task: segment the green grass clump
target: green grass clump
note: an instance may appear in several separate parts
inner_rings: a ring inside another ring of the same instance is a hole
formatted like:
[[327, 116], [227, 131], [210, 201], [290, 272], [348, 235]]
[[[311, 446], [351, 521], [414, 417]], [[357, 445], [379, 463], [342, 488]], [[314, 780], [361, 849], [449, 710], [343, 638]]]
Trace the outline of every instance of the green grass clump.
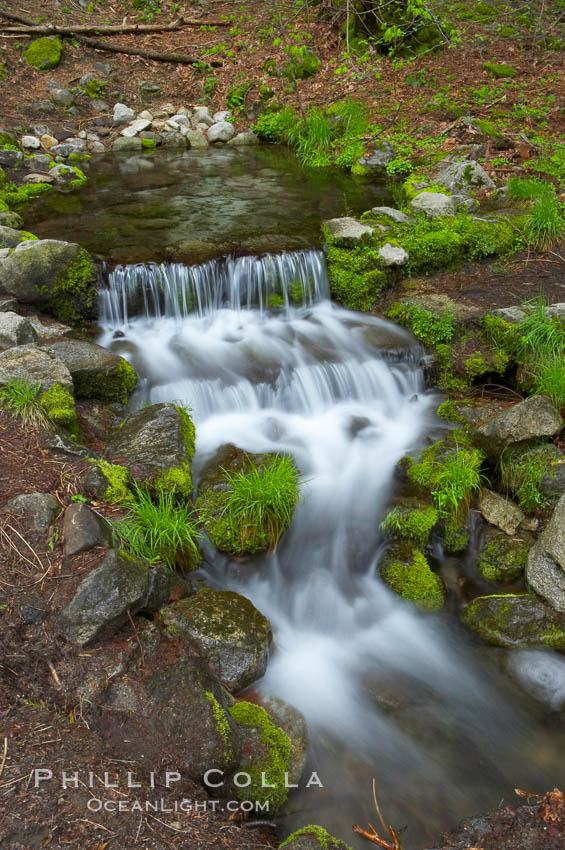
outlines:
[[41, 383], [30, 385], [27, 381], [20, 379], [13, 379], [0, 388], [0, 408], [19, 418], [25, 427], [35, 428], [47, 426], [48, 417], [41, 405], [40, 397]]
[[416, 546], [423, 547], [427, 545], [431, 531], [438, 520], [438, 514], [434, 506], [427, 506], [420, 508], [412, 508], [408, 506], [397, 506], [388, 513], [381, 525], [381, 530], [385, 531], [398, 539], [411, 542]]
[[259, 116], [256, 123], [252, 128], [260, 141], [272, 143], [280, 143], [287, 142], [289, 134], [293, 129], [299, 120], [294, 110], [288, 106], [278, 111], [266, 112]]
[[553, 247], [563, 236], [565, 228], [565, 219], [563, 209], [563, 205], [559, 199], [552, 184], [533, 178], [525, 178], [511, 177], [507, 184], [509, 200], [518, 203], [533, 202], [533, 207], [526, 226], [525, 234], [528, 245], [532, 248], [539, 250], [544, 250]]
[[483, 454], [468, 443], [468, 438], [463, 432], [455, 431], [444, 441], [439, 441], [424, 451], [419, 461], [411, 465], [408, 470], [408, 477], [425, 490], [431, 493], [440, 516], [451, 521], [468, 510], [473, 495], [480, 489], [482, 481], [481, 466], [484, 458]]
[[515, 497], [520, 507], [527, 513], [543, 510], [548, 506], [549, 500], [541, 490], [542, 480], [547, 474], [551, 475], [552, 465], [555, 461], [554, 451], [556, 447], [552, 446], [541, 446], [524, 450], [508, 448], [502, 454], [499, 461], [498, 469], [503, 486]]
[[438, 344], [450, 342], [455, 331], [453, 314], [446, 309], [440, 316], [416, 304], [408, 304], [404, 302], [395, 302], [387, 313], [388, 318], [410, 329], [416, 338], [420, 340], [426, 345], [432, 347]]
[[565, 406], [565, 361], [559, 356], [552, 358], [541, 365], [539, 372], [533, 377], [534, 387], [536, 393], [549, 396], [555, 406], [560, 409]]
[[559, 409], [565, 405], [565, 328], [559, 317], [550, 315], [543, 297], [536, 300], [526, 305], [527, 315], [516, 328], [516, 356], [521, 368], [519, 376], [520, 383], [526, 390], [548, 395]]
[[322, 827], [317, 825], [308, 825], [290, 834], [284, 842], [280, 844], [278, 850], [282, 850], [296, 840], [303, 836], [307, 838], [315, 838], [318, 844], [320, 850], [351, 850], [350, 847], [340, 840], [335, 838]]
[[187, 570], [195, 569], [200, 559], [198, 544], [199, 534], [191, 509], [176, 499], [174, 494], [158, 490], [154, 498], [147, 489], [133, 484], [133, 497], [127, 501], [128, 514], [124, 519], [117, 522], [115, 527], [118, 534], [132, 553], [153, 563], [163, 563], [172, 569], [177, 568]]

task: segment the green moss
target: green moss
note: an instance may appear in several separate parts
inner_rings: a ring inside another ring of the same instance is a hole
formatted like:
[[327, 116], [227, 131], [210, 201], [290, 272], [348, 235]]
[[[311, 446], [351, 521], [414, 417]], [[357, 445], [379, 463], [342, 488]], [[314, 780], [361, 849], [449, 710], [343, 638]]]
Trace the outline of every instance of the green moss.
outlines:
[[551, 472], [559, 452], [553, 444], [525, 448], [519, 447], [509, 447], [502, 453], [499, 463], [499, 473], [503, 487], [516, 498], [520, 507], [527, 512], [533, 512], [539, 509], [545, 509], [549, 503], [549, 498], [541, 491], [542, 481], [545, 476], [551, 476]]
[[141, 139], [142, 143], [142, 148], [145, 150], [152, 150], [156, 147], [154, 139], [147, 138], [143, 138]]
[[91, 155], [83, 153], [75, 152], [71, 153], [68, 157], [68, 162], [72, 163], [77, 162], [87, 161], [91, 159]]
[[421, 609], [429, 611], [437, 611], [443, 607], [445, 596], [445, 589], [441, 578], [432, 571], [424, 554], [414, 549], [408, 562], [401, 560], [390, 560], [385, 557], [379, 568], [380, 574], [389, 587], [405, 599], [416, 603]]
[[397, 539], [410, 542], [419, 547], [425, 547], [428, 543], [431, 531], [438, 521], [438, 514], [434, 506], [416, 507], [408, 505], [401, 505], [396, 507], [388, 513], [381, 525], [381, 529], [387, 532]]
[[294, 832], [280, 845], [278, 850], [281, 850], [291, 844], [294, 840], [298, 839], [302, 836], [311, 837], [315, 837], [318, 843], [320, 850], [351, 850], [350, 846], [335, 838], [322, 827], [317, 825], [308, 825]]
[[185, 443], [187, 455], [190, 461], [193, 460], [195, 448], [195, 427], [191, 417], [187, 408], [177, 403], [175, 407], [181, 418], [181, 432], [184, 443]]
[[324, 235], [327, 247], [326, 252], [328, 271], [332, 295], [335, 299], [348, 308], [353, 310], [370, 311], [374, 303], [388, 284], [387, 274], [382, 269], [382, 263], [376, 247], [366, 246], [360, 246], [349, 248], [336, 247], [332, 238], [328, 231], [324, 229]]
[[470, 532], [467, 526], [467, 510], [441, 517], [440, 527], [443, 538], [444, 549], [449, 554], [458, 554], [464, 551], [470, 543]]
[[527, 563], [529, 547], [523, 540], [517, 540], [510, 538], [502, 532], [496, 532], [481, 552], [479, 563], [479, 567], [484, 579], [489, 582], [497, 582], [510, 583], [518, 579], [523, 572]]
[[472, 380], [483, 375], [491, 369], [490, 365], [479, 352], [475, 352], [474, 355], [466, 359], [464, 363], [464, 370], [467, 377]]
[[[287, 77], [291, 82], [294, 78], [298, 80], [305, 79], [314, 76], [318, 70], [320, 65], [320, 61], [311, 50], [304, 46], [294, 45], [286, 47], [287, 59], [288, 63], [283, 72], [283, 76]], [[289, 66], [293, 66], [291, 71]]]
[[109, 485], [104, 495], [104, 501], [111, 503], [124, 503], [131, 500], [132, 494], [129, 488], [130, 478], [129, 471], [123, 466], [110, 463], [104, 460], [95, 461], [99, 468], [108, 481]]
[[496, 79], [503, 78], [511, 78], [517, 75], [516, 69], [505, 63], [498, 64], [488, 61], [483, 64], [483, 70], [487, 71], [490, 75]]
[[23, 206], [33, 199], [39, 197], [52, 191], [53, 185], [46, 183], [40, 183], [38, 184], [27, 184], [17, 187], [13, 184], [8, 184], [0, 190], [0, 199], [10, 208], [19, 208]]
[[453, 400], [445, 400], [437, 409], [437, 414], [439, 417], [451, 422], [465, 425], [466, 423], [464, 417], [459, 413]]
[[232, 756], [231, 731], [225, 712], [211, 691], [205, 691], [205, 698], [211, 703], [215, 721], [219, 733], [224, 743], [226, 760], [230, 760]]
[[192, 477], [190, 467], [188, 463], [184, 463], [180, 466], [176, 467], [171, 467], [163, 472], [152, 482], [152, 489], [159, 489], [167, 493], [173, 493], [189, 500], [192, 496]]
[[96, 287], [96, 271], [87, 251], [81, 248], [76, 260], [67, 267], [66, 271], [61, 274], [57, 280], [50, 298], [50, 307], [53, 315], [61, 321], [68, 324], [78, 324], [95, 317]]
[[69, 187], [73, 189], [77, 189], [85, 185], [88, 181], [87, 177], [83, 171], [76, 166], [72, 166], [72, 169], [75, 174], [75, 179], [71, 180], [68, 184]]
[[57, 66], [61, 60], [63, 48], [61, 40], [55, 37], [42, 37], [31, 42], [31, 43], [23, 53], [23, 56], [28, 63], [30, 65], [38, 70], [45, 71], [51, 70]]
[[453, 337], [455, 330], [453, 314], [447, 309], [440, 314], [434, 313], [415, 303], [395, 302], [388, 311], [386, 315], [390, 319], [405, 327], [409, 328], [417, 339], [427, 346], [432, 347], [442, 343], [448, 343]]
[[487, 643], [503, 647], [538, 646], [554, 649], [565, 649], [565, 621], [563, 617], [532, 594], [497, 594], [475, 598], [462, 613], [462, 619], [465, 624], [479, 635], [481, 639]]
[[13, 134], [7, 131], [3, 130], [0, 133], [0, 148], [6, 148], [20, 150], [20, 146], [17, 137]]
[[[287, 735], [279, 729], [264, 708], [248, 702], [239, 702], [229, 709], [233, 718], [239, 726], [258, 728], [265, 754], [245, 768], [251, 779], [250, 785], [237, 791], [238, 799], [243, 800], [253, 799], [269, 803], [269, 813], [273, 814], [280, 810], [286, 800], [288, 791], [285, 785], [285, 772], [289, 770], [290, 741]], [[266, 782], [275, 788], [263, 787], [262, 776], [264, 772]]]
[[78, 429], [78, 421], [76, 413], [74, 397], [58, 383], [42, 394], [40, 401], [41, 406], [50, 420], [56, 425], [63, 427], [73, 432]]
[[117, 366], [102, 372], [77, 372], [74, 377], [75, 390], [77, 397], [98, 399], [109, 402], [115, 402], [127, 404], [130, 395], [137, 386], [138, 376], [129, 362], [121, 357]]

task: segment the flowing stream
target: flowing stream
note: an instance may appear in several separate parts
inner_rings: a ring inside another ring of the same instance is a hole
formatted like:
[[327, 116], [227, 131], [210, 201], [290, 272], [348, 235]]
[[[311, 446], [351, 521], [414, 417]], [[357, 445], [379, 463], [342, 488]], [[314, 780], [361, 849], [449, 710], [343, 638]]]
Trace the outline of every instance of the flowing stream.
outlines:
[[[346, 311], [330, 303], [323, 254], [311, 249], [272, 256], [229, 258], [191, 267], [175, 264], [123, 266], [110, 271], [101, 299], [101, 343], [129, 358], [142, 378], [134, 403], [181, 400], [192, 408], [197, 430], [195, 476], [220, 445], [231, 442], [250, 452], [291, 452], [303, 476], [302, 495], [291, 527], [274, 554], [238, 564], [208, 550], [206, 572], [210, 582], [245, 594], [273, 624], [274, 642], [266, 677], [255, 686], [264, 696], [277, 695], [301, 709], [308, 722], [311, 745], [307, 774], [316, 769], [325, 788], [302, 788], [291, 796], [283, 820], [286, 829], [317, 822], [356, 847], [368, 846], [351, 832], [352, 823], [379, 823], [372, 803], [372, 776], [385, 818], [401, 831], [405, 850], [421, 847], [464, 816], [514, 801], [511, 789], [546, 790], [557, 780], [558, 744], [532, 718], [531, 705], [523, 705], [512, 682], [500, 676], [498, 651], [477, 647], [450, 612], [425, 616], [390, 592], [377, 576], [376, 567], [383, 543], [378, 529], [394, 486], [394, 466], [405, 453], [416, 449], [426, 433], [443, 426], [433, 417], [437, 399], [423, 390], [422, 352], [403, 331], [375, 318]], [[449, 580], [449, 561], [438, 563]]]

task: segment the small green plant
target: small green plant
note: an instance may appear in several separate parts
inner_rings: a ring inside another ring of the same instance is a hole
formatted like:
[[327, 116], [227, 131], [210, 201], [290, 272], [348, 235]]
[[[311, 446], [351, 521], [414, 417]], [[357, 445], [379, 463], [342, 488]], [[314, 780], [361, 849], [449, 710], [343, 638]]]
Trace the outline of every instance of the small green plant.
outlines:
[[35, 428], [47, 426], [48, 419], [40, 403], [40, 396], [41, 384], [30, 385], [27, 381], [15, 378], [0, 388], [0, 407], [20, 419], [25, 427]]
[[178, 500], [173, 493], [167, 493], [159, 489], [154, 497], [147, 489], [133, 484], [133, 497], [127, 500], [128, 515], [116, 523], [116, 532], [131, 552], [136, 556], [145, 558], [153, 563], [161, 562], [171, 568], [194, 569], [200, 560], [198, 541], [200, 535], [191, 509], [184, 503]]
[[89, 499], [82, 494], [78, 493], [77, 494], [73, 494], [71, 497], [71, 502], [74, 503], [83, 503], [87, 504]]
[[517, 352], [519, 357], [522, 361], [527, 360], [541, 363], [550, 359], [562, 357], [565, 353], [565, 333], [561, 321], [556, 317], [551, 316], [548, 312], [546, 302], [542, 296], [534, 301], [525, 304], [527, 312], [526, 316], [518, 326]]
[[533, 178], [526, 179], [514, 177], [507, 182], [509, 200], [519, 203], [533, 201], [533, 208], [526, 226], [525, 236], [529, 246], [535, 249], [540, 250], [551, 248], [563, 235], [565, 228], [565, 220], [563, 212], [563, 206], [556, 194], [553, 186], [549, 183]]
[[536, 393], [549, 396], [556, 407], [560, 409], [565, 406], [565, 363], [561, 356], [556, 356], [544, 362], [540, 365], [539, 371], [534, 377], [533, 382]]
[[416, 304], [408, 304], [404, 302], [395, 302], [387, 313], [389, 318], [410, 329], [416, 338], [422, 341], [425, 345], [432, 346], [443, 343], [447, 343], [452, 339], [454, 332], [454, 316], [446, 309], [440, 316]]

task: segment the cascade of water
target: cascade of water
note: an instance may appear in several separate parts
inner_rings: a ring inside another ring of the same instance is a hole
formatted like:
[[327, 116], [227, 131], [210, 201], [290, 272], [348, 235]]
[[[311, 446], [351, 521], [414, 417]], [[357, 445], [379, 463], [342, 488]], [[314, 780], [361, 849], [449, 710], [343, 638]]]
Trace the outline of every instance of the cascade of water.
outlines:
[[[350, 823], [371, 820], [370, 778], [378, 775], [380, 802], [386, 801], [388, 819], [414, 826], [404, 846], [409, 847], [467, 813], [492, 806], [494, 798], [517, 784], [524, 758], [512, 745], [527, 728], [524, 718], [488, 685], [489, 672], [477, 673], [476, 659], [445, 621], [421, 614], [388, 591], [375, 574], [381, 545], [379, 525], [393, 482], [393, 471], [398, 458], [415, 447], [431, 417], [432, 398], [423, 392], [418, 350], [405, 333], [376, 318], [354, 314], [330, 304], [322, 255], [313, 251], [261, 258], [246, 257], [189, 268], [171, 265], [116, 268], [101, 303], [102, 343], [129, 356], [144, 381], [145, 397], [154, 402], [181, 399], [192, 408], [197, 427], [195, 475], [222, 444], [230, 442], [252, 452], [282, 451], [293, 454], [304, 478], [301, 501], [277, 552], [240, 567], [215, 554], [208, 579], [246, 594], [272, 622], [276, 641], [267, 674], [258, 687], [299, 707], [309, 722], [312, 761], [327, 788], [303, 794], [293, 826], [319, 821], [351, 843]], [[279, 294], [285, 309], [268, 310], [271, 295]], [[385, 356], [392, 348], [398, 353], [392, 363]], [[526, 783], [535, 781], [530, 761]]]

